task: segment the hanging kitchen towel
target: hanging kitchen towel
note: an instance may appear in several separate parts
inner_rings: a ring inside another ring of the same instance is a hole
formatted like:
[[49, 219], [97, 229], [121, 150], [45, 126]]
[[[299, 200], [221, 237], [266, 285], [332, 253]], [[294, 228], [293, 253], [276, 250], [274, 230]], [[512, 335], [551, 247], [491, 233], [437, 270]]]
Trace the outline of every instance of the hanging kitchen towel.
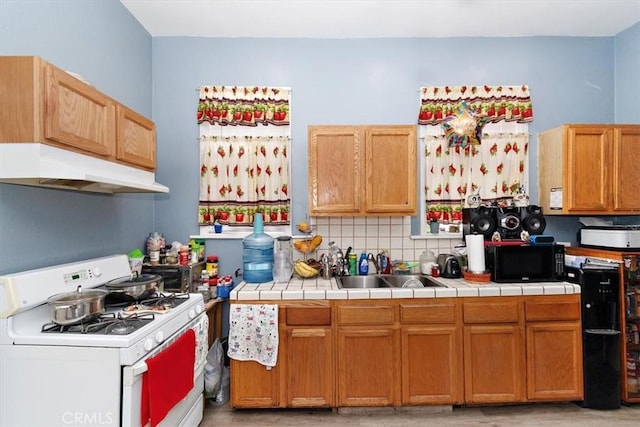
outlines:
[[243, 361], [252, 360], [271, 368], [276, 365], [278, 353], [278, 306], [261, 304], [256, 305], [232, 304], [230, 310], [228, 356], [233, 359]]
[[189, 329], [173, 343], [156, 356], [146, 360], [148, 370], [143, 374], [141, 412], [141, 423], [143, 427], [149, 424], [153, 427], [157, 426], [165, 417], [169, 411], [193, 389], [194, 381], [195, 352], [196, 340], [194, 331]]

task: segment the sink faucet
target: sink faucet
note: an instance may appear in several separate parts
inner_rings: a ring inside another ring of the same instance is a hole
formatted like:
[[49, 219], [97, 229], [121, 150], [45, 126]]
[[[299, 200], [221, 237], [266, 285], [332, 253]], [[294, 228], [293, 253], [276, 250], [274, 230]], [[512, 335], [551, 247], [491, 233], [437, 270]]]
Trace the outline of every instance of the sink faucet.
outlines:
[[373, 264], [375, 268], [375, 274], [379, 274], [380, 270], [380, 267], [376, 258], [372, 253], [368, 253], [367, 257], [367, 261], [369, 262], [373, 262]]

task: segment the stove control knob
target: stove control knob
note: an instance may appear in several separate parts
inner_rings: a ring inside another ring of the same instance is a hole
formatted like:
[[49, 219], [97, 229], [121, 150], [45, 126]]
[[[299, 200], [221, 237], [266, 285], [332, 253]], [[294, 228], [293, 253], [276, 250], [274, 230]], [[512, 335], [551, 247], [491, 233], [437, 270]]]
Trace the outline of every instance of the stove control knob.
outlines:
[[146, 351], [150, 351], [153, 347], [153, 341], [150, 339], [146, 339], [144, 343], [144, 348]]
[[199, 303], [195, 308], [196, 313], [198, 314], [202, 313], [202, 312], [204, 308]]
[[162, 343], [164, 340], [164, 333], [161, 331], [157, 331], [155, 335], [155, 339], [157, 343]]
[[93, 273], [94, 277], [100, 277], [102, 274], [100, 267], [94, 267], [93, 269]]
[[194, 309], [190, 309], [188, 313], [189, 319], [194, 319], [196, 316], [196, 311]]

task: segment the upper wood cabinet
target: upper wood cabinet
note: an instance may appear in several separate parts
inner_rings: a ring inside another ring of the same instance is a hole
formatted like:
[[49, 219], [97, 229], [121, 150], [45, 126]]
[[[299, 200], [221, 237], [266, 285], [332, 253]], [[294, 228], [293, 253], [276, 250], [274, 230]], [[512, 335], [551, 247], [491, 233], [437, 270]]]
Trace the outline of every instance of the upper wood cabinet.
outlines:
[[540, 204], [545, 215], [556, 215], [561, 214], [580, 215], [584, 214], [605, 215], [638, 214], [640, 210], [640, 174], [636, 173], [640, 159], [640, 125], [571, 125], [561, 126], [541, 133], [538, 138], [539, 194]]
[[42, 143], [96, 157], [153, 171], [156, 165], [155, 125], [149, 120], [104, 94], [92, 86], [38, 57], [28, 56], [0, 56], [0, 142], [23, 143]]
[[417, 211], [417, 131], [415, 125], [366, 125], [361, 126], [343, 125], [316, 125], [308, 127], [309, 191], [309, 213], [313, 216], [349, 215], [356, 216], [372, 216], [415, 215]]

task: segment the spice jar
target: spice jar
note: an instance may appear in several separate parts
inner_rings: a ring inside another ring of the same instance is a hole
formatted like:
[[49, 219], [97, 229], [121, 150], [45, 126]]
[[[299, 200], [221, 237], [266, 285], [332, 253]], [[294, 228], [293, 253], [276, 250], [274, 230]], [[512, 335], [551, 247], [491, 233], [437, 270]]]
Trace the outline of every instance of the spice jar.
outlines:
[[206, 269], [209, 275], [209, 277], [217, 277], [218, 275], [218, 256], [214, 255], [207, 256]]
[[188, 246], [186, 245], [182, 245], [179, 250], [179, 264], [184, 266], [189, 265], [190, 257], [190, 250]]

